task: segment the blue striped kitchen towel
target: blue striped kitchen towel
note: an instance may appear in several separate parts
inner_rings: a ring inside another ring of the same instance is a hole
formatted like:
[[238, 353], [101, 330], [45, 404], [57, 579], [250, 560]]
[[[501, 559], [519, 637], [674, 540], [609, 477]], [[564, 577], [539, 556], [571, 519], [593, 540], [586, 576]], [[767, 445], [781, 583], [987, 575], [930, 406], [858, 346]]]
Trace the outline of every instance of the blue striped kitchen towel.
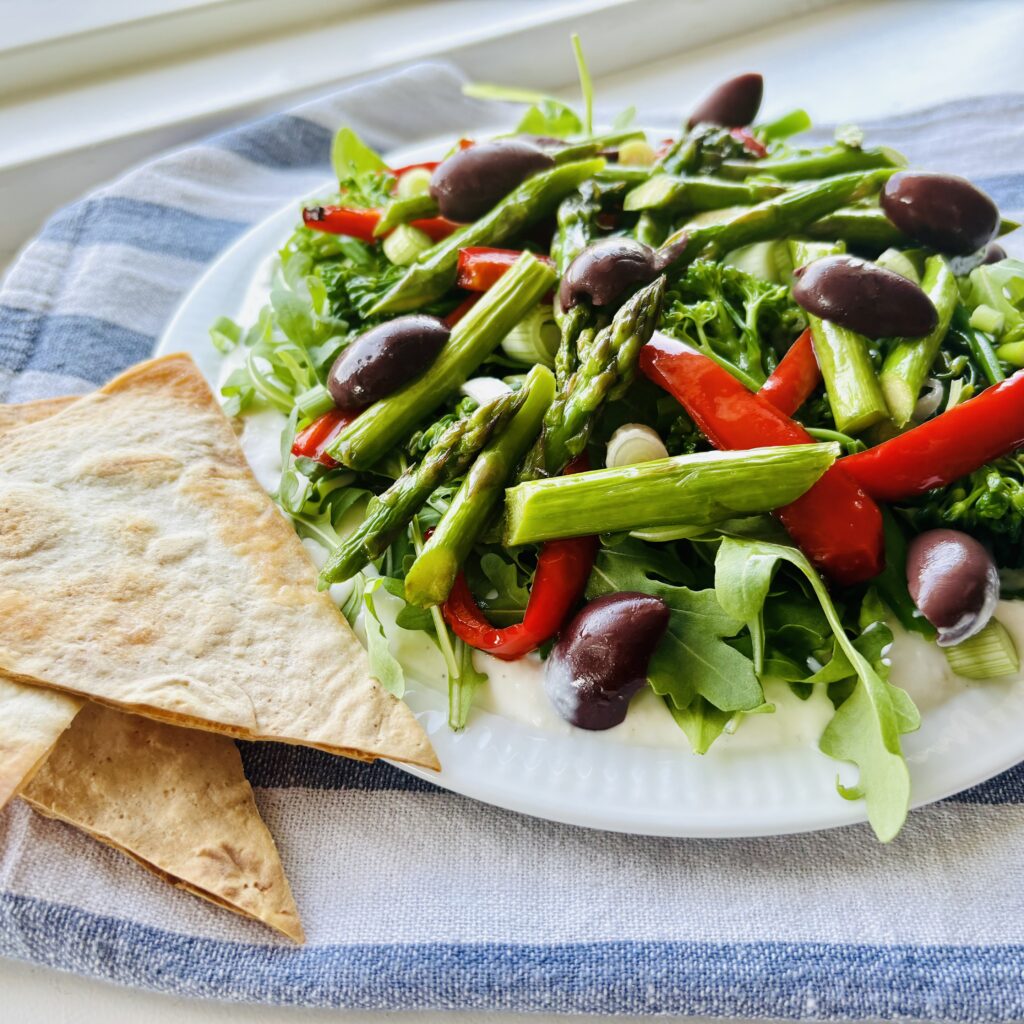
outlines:
[[[602, 833], [530, 819], [450, 794], [385, 765], [367, 766], [298, 748], [244, 744], [246, 765], [267, 823], [276, 837], [311, 941], [298, 950], [250, 924], [158, 883], [115, 852], [15, 804], [0, 816], [0, 953], [75, 972], [179, 994], [237, 1000], [374, 1009], [479, 1009], [856, 1020], [1008, 1021], [1024, 1019], [1024, 772], [1018, 769], [960, 796], [914, 812], [896, 843], [880, 847], [866, 826], [808, 835], [746, 840], [671, 840]], [[85, 391], [150, 353], [174, 308], [209, 263], [250, 225], [327, 178], [331, 132], [346, 122], [381, 149], [440, 133], [460, 134], [493, 120], [494, 110], [463, 98], [455, 71], [438, 65], [417, 67], [220, 136], [155, 161], [57, 214], [11, 269], [0, 293], [0, 401]], [[918, 163], [968, 174], [990, 191], [1011, 216], [1024, 212], [1024, 96], [960, 102], [868, 126], [872, 140], [899, 145]]]

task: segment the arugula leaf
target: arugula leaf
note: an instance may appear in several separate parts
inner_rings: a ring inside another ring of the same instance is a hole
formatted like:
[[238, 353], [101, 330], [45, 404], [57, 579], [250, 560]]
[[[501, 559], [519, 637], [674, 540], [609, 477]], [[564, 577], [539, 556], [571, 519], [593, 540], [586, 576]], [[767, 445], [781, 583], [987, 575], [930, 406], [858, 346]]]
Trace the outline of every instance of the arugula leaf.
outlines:
[[670, 620], [666, 635], [651, 658], [648, 675], [652, 688], [660, 695], [669, 697], [676, 708], [685, 710], [699, 695], [721, 711], [753, 710], [764, 702], [763, 692], [750, 659], [724, 642], [723, 638], [735, 636], [743, 627], [743, 621], [724, 612], [712, 589], [698, 591], [658, 580], [653, 567], [664, 557], [645, 553], [646, 545], [634, 541], [619, 548], [601, 548], [587, 587], [588, 599], [615, 592], [637, 591], [661, 598], [670, 608]]
[[665, 702], [675, 721], [684, 732], [694, 752], [701, 755], [707, 752], [713, 743], [724, 731], [736, 713], [731, 711], [721, 711], [702, 697], [697, 697], [688, 707], [680, 709], [675, 706], [671, 699], [666, 698]]
[[454, 650], [458, 674], [450, 679], [449, 690], [449, 724], [452, 729], [458, 731], [466, 727], [476, 689], [488, 681], [488, 676], [475, 668], [472, 657], [473, 649], [463, 641], [455, 639]]
[[347, 127], [343, 127], [336, 133], [332, 146], [331, 159], [335, 174], [340, 182], [371, 172], [387, 171], [387, 165], [379, 155], [362, 141], [356, 133]]
[[372, 579], [366, 586], [363, 595], [363, 603], [367, 613], [364, 618], [370, 671], [386, 690], [401, 698], [405, 691], [405, 675], [401, 664], [392, 654], [387, 636], [375, 606], [374, 593], [383, 587], [383, 579]]
[[564, 138], [581, 133], [583, 129], [583, 125], [578, 115], [567, 105], [553, 98], [548, 98], [539, 104], [531, 107], [522, 117], [515, 130], [517, 134], [528, 134], [558, 138]]
[[634, 105], [630, 105], [618, 113], [612, 121], [612, 127], [613, 131], [620, 131], [629, 128], [633, 123], [637, 114], [637, 110]]
[[226, 354], [235, 348], [242, 338], [243, 332], [241, 327], [228, 317], [220, 316], [209, 329], [211, 341], [215, 348], [222, 354]]
[[726, 537], [722, 541], [716, 561], [716, 589], [724, 606], [749, 612], [758, 583], [781, 561], [788, 562], [807, 578], [835, 635], [836, 641], [857, 677], [851, 694], [841, 703], [821, 739], [819, 746], [826, 755], [856, 764], [861, 775], [857, 788], [836, 787], [845, 798], [865, 798], [869, 820], [880, 841], [889, 842], [902, 827], [910, 802], [910, 777], [900, 746], [900, 736], [919, 727], [920, 717], [908, 694], [887, 682], [872, 662], [874, 657], [881, 666], [881, 643], [886, 636], [878, 630], [865, 630], [860, 647], [849, 638], [826, 587], [803, 554], [791, 547], [761, 541]]

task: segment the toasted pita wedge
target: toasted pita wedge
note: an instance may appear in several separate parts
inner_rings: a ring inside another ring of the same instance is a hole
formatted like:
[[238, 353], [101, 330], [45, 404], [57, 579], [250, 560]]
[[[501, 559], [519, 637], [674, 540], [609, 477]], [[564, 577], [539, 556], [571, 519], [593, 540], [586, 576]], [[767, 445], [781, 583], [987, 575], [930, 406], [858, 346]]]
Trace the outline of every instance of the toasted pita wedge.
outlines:
[[[42, 764], [81, 706], [81, 700], [72, 696], [17, 683], [0, 674], [0, 810], [12, 798], [22, 784], [29, 780]], [[73, 402], [75, 398], [56, 398], [10, 406], [0, 406], [0, 435], [19, 426], [49, 417]]]
[[144, 363], [48, 419], [9, 431], [0, 450], [0, 671], [16, 680], [56, 688], [157, 719], [243, 737], [302, 744], [363, 759], [388, 758], [433, 768], [440, 767], [428, 739], [408, 708], [371, 678], [365, 651], [327, 595], [316, 592], [316, 570], [294, 532], [252, 475], [230, 425], [191, 358], [180, 354]]
[[0, 809], [12, 798], [20, 787], [35, 774], [80, 709], [82, 701], [76, 697], [15, 682], [0, 676]]
[[20, 796], [37, 811], [69, 823], [122, 852], [164, 880], [217, 905], [264, 923], [298, 942], [304, 942], [303, 928], [273, 840], [258, 812], [236, 745], [226, 737], [159, 723], [87, 703]]

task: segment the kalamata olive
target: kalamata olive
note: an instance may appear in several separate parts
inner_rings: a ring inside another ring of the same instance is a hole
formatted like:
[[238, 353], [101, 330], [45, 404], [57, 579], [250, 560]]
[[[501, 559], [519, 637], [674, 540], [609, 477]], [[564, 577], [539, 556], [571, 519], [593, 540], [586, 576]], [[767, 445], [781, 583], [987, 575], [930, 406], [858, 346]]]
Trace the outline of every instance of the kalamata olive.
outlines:
[[585, 297], [596, 307], [612, 304], [630, 286], [649, 283], [661, 271], [657, 253], [648, 246], [630, 238], [615, 237], [601, 240], [585, 248], [569, 265], [564, 274], [560, 285], [559, 296], [563, 310], [569, 310]]
[[432, 176], [430, 194], [437, 202], [441, 215], [455, 221], [468, 222], [475, 220], [491, 209], [497, 202], [529, 176], [553, 166], [554, 160], [538, 146], [524, 139], [506, 138], [478, 144], [456, 152], [441, 163]]
[[720, 84], [701, 101], [691, 115], [687, 127], [691, 128], [702, 122], [729, 128], [748, 126], [757, 116], [763, 96], [763, 77], [757, 73], [746, 73], [734, 77]]
[[999, 227], [1000, 219], [998, 210], [992, 199], [962, 177], [947, 174], [902, 171], [890, 176], [882, 191], [880, 203], [888, 218], [898, 229], [918, 242], [948, 254], [965, 255], [977, 251], [994, 237]]
[[1002, 261], [1007, 258], [1007, 254], [1004, 248], [996, 242], [990, 242], [986, 248], [984, 254], [982, 261], [983, 264], [991, 264]]
[[669, 609], [661, 599], [637, 592], [619, 592], [596, 599], [583, 608], [566, 627], [547, 660], [545, 671], [545, 689], [553, 705], [561, 716], [577, 727], [592, 730], [603, 730], [621, 723], [625, 717], [630, 700], [645, 684], [649, 659], [668, 626]]
[[923, 615], [938, 631], [937, 643], [942, 646], [951, 646], [979, 632], [991, 619], [999, 598], [999, 576], [992, 557], [983, 545], [965, 533], [949, 529], [935, 529], [919, 535], [909, 544], [906, 569], [909, 593]]
[[810, 313], [873, 339], [885, 337], [918, 337], [926, 334], [936, 327], [938, 317], [933, 303], [918, 285], [900, 275], [859, 258], [841, 255], [822, 258], [796, 270], [793, 291], [794, 300]]
[[420, 374], [431, 364], [450, 336], [450, 328], [437, 318], [424, 315], [409, 315], [396, 318], [371, 329], [357, 338], [336, 359], [328, 377], [327, 388], [337, 405], [343, 409], [358, 409], [373, 403]]

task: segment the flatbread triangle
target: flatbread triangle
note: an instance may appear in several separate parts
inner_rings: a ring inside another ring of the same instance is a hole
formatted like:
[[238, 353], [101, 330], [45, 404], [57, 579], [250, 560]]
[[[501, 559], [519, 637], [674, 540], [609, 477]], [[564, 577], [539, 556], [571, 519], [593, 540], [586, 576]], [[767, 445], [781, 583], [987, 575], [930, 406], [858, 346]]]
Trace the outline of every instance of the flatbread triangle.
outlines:
[[365, 651], [328, 596], [316, 591], [316, 570], [299, 539], [250, 471], [230, 425], [191, 358], [179, 354], [143, 363], [49, 418], [7, 432], [0, 455], [0, 672], [14, 680], [55, 688], [156, 719], [246, 738], [302, 744], [366, 760], [384, 757], [437, 769], [436, 754], [410, 710], [371, 678]]

